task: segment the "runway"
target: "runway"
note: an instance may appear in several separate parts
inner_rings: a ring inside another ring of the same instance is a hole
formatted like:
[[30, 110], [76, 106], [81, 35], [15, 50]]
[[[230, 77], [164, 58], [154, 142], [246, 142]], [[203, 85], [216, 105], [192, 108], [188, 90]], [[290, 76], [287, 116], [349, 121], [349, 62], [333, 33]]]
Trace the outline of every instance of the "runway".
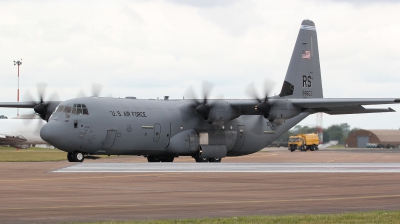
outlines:
[[108, 173], [116, 172], [117, 173], [171, 173], [240, 173], [244, 172], [261, 173], [400, 173], [400, 163], [83, 163], [71, 166], [52, 171], [56, 173], [70, 172], [77, 173], [77, 172]]
[[172, 163], [147, 163], [145, 158], [136, 156], [126, 156], [96, 159], [87, 159], [82, 163], [70, 163], [66, 161], [54, 162], [8, 162], [0, 163], [0, 223], [34, 223], [83, 222], [115, 220], [141, 220], [246, 216], [250, 215], [339, 213], [346, 212], [388, 210], [400, 210], [400, 160], [400, 150], [320, 150], [316, 152], [290, 152], [286, 149], [269, 149], [265, 151], [242, 157], [224, 158], [221, 163], [211, 163], [199, 164], [189, 157], [179, 157]]

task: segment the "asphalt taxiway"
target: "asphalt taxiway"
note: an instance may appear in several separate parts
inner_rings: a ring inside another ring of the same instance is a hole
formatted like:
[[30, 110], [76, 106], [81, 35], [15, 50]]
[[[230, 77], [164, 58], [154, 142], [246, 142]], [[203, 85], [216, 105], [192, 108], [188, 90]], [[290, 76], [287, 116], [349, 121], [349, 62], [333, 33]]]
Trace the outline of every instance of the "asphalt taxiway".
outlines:
[[[400, 150], [352, 150], [344, 149], [309, 152], [290, 152], [284, 149], [266, 149], [268, 150], [244, 157], [226, 158], [219, 164], [197, 164], [190, 158], [181, 157], [171, 164], [158, 163], [153, 166], [160, 170], [165, 166], [172, 166], [167, 170], [157, 172], [141, 157], [117, 157], [106, 159], [86, 160], [81, 164], [63, 162], [42, 162], [0, 163], [0, 223], [48, 223], [78, 221], [168, 219], [280, 214], [315, 213], [334, 213], [355, 211], [400, 210], [400, 175], [399, 171], [400, 157]], [[281, 169], [282, 172], [260, 172], [254, 171], [240, 172], [241, 169], [250, 169], [255, 170]], [[238, 172], [216, 172], [215, 167], [225, 167], [224, 170], [238, 169]], [[139, 172], [124, 172], [117, 169], [128, 170], [142, 170]], [[80, 172], [91, 168], [94, 172]], [[323, 168], [327, 172], [316, 172]], [[103, 169], [110, 172], [98, 172]]]
[[240, 173], [244, 172], [259, 173], [400, 173], [400, 163], [315, 163], [195, 163], [190, 163], [82, 163], [70, 166], [53, 171], [54, 172], [75, 172], [110, 173], [114, 172], [119, 173], [129, 172], [136, 173], [212, 173]]

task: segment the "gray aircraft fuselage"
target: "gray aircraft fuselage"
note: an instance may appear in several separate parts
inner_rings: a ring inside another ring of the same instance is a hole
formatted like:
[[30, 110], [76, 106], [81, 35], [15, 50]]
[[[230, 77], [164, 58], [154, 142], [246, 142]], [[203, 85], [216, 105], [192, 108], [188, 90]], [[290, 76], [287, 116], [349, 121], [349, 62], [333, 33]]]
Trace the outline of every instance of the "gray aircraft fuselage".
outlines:
[[90, 154], [174, 156], [192, 155], [198, 151], [199, 145], [224, 145], [227, 151], [226, 156], [237, 156], [249, 154], [259, 151], [288, 130], [307, 116], [309, 112], [303, 112], [279, 125], [270, 122], [263, 118], [261, 123], [258, 122], [260, 115], [244, 115], [222, 124], [211, 124], [205, 120], [194, 110], [189, 110], [192, 100], [142, 100], [138, 99], [85, 97], [69, 100], [62, 102], [59, 107], [78, 105], [85, 105], [88, 111], [87, 115], [55, 110], [48, 122], [41, 130], [41, 134], [49, 142], [59, 149], [68, 152], [79, 151]]

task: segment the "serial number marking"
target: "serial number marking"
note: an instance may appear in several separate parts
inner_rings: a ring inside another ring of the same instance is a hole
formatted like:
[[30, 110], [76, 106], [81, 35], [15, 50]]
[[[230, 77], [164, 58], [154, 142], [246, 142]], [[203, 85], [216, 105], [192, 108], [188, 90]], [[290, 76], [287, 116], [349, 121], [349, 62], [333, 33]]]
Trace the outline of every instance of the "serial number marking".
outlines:
[[312, 91], [308, 91], [304, 90], [302, 92], [303, 97], [312, 97]]
[[117, 111], [110, 111], [110, 112], [112, 116], [123, 117], [147, 117], [145, 112], [128, 111], [121, 111], [123, 112]]

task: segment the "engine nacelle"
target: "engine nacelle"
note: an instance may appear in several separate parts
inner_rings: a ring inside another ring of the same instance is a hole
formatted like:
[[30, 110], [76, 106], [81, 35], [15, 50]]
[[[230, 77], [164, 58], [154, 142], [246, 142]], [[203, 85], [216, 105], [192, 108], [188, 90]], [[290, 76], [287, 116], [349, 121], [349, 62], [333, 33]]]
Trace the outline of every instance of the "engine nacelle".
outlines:
[[276, 100], [272, 101], [272, 106], [270, 112], [270, 116], [267, 118], [271, 121], [275, 123], [281, 123], [285, 121], [287, 119], [289, 119], [298, 115], [301, 113], [301, 108], [294, 106], [289, 100], [285, 99], [281, 100]]
[[217, 101], [212, 107], [209, 113], [209, 116], [207, 120], [210, 123], [216, 125], [221, 125], [240, 116], [240, 112], [237, 110], [231, 107], [231, 106], [228, 102], [224, 101]]

